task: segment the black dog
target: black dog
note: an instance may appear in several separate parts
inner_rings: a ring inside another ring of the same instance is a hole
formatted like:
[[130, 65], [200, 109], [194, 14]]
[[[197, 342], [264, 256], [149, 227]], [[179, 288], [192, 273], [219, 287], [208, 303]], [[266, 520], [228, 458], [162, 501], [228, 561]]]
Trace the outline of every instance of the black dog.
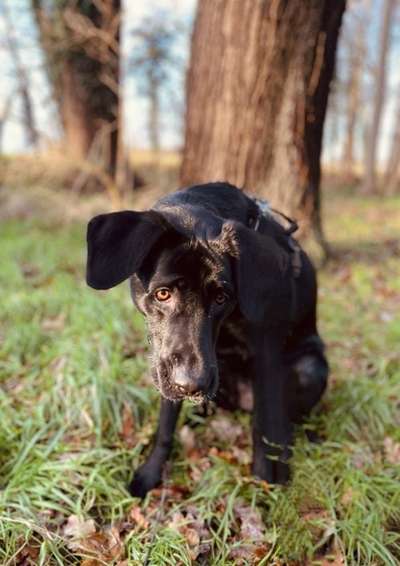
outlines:
[[328, 371], [323, 344], [317, 332], [316, 317], [317, 286], [314, 269], [309, 259], [280, 223], [269, 214], [262, 214], [257, 202], [227, 183], [210, 183], [181, 190], [160, 200], [151, 210], [143, 212], [125, 211], [97, 216], [89, 223], [87, 236], [88, 248], [87, 283], [95, 289], [108, 289], [130, 277], [133, 300], [137, 307], [147, 318], [153, 358], [152, 373], [155, 384], [162, 394], [160, 418], [153, 449], [147, 461], [137, 470], [130, 487], [133, 495], [143, 496], [161, 481], [162, 469], [169, 455], [182, 400], [186, 398], [199, 402], [214, 398], [222, 407], [253, 409], [253, 474], [270, 482], [284, 483], [289, 477], [288, 459], [292, 442], [293, 423], [300, 422], [319, 400], [326, 386]]

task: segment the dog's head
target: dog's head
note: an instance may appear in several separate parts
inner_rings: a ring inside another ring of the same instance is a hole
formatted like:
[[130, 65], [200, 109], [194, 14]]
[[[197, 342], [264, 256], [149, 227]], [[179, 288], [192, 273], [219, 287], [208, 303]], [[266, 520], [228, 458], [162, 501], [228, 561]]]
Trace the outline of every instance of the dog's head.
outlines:
[[172, 211], [163, 213], [152, 210], [145, 212], [126, 211], [97, 216], [89, 223], [87, 238], [88, 246], [87, 283], [97, 289], [108, 289], [130, 277], [133, 300], [140, 311], [146, 316], [152, 351], [152, 375], [156, 385], [164, 397], [173, 400], [188, 398], [200, 402], [215, 395], [218, 384], [218, 372], [216, 354], [216, 342], [221, 324], [238, 303], [245, 317], [255, 321], [262, 317], [261, 295], [265, 293], [265, 280], [260, 284], [265, 269], [260, 266], [261, 257], [257, 242], [247, 240], [256, 236], [245, 227], [210, 214], [205, 218], [194, 210], [186, 210], [184, 215]]

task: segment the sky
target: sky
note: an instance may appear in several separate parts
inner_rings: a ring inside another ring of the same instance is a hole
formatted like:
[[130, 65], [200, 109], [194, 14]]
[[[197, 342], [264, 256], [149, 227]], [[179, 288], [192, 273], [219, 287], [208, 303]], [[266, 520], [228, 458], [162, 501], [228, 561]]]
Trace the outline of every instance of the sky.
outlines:
[[[129, 29], [125, 31], [123, 48], [127, 56], [135, 48], [135, 42], [130, 35], [129, 31], [140, 23], [142, 19], [156, 10], [169, 11], [185, 26], [187, 33], [183, 33], [182, 37], [178, 39], [175, 49], [177, 55], [187, 64], [190, 50], [190, 31], [196, 8], [196, 0], [125, 0], [125, 20], [129, 22]], [[133, 147], [149, 147], [149, 142], [146, 129], [147, 101], [139, 95], [137, 85], [134, 78], [127, 81], [125, 88], [125, 133], [128, 144]], [[182, 143], [182, 130], [177, 113], [176, 106], [183, 104], [184, 96], [184, 74], [176, 73], [174, 83], [169, 86], [169, 91], [164, 98], [161, 119], [161, 145], [166, 148], [178, 148]]]
[[[0, 5], [7, 4], [19, 43], [24, 63], [28, 68], [35, 106], [35, 113], [45, 145], [47, 141], [56, 139], [60, 134], [57, 117], [44, 71], [43, 59], [30, 9], [30, 0], [0, 0]], [[125, 61], [135, 50], [135, 40], [132, 36], [132, 29], [138, 26], [144, 17], [156, 11], [162, 11], [170, 14], [183, 24], [187, 32], [181, 35], [175, 46], [176, 53], [184, 63], [189, 57], [190, 28], [195, 14], [196, 0], [125, 0], [122, 37], [122, 48]], [[0, 76], [0, 114], [7, 97], [11, 95], [13, 99], [12, 119], [7, 122], [3, 134], [2, 150], [9, 153], [23, 152], [27, 150], [23, 129], [20, 122], [21, 113], [18, 98], [15, 94], [15, 80], [12, 63], [4, 45], [4, 18], [0, 16], [0, 53], [2, 72]], [[136, 78], [130, 74], [125, 79], [123, 84], [124, 100], [124, 116], [125, 140], [130, 148], [145, 148], [149, 147], [146, 123], [147, 111], [147, 101], [140, 93]], [[184, 72], [175, 73], [164, 96], [161, 117], [161, 146], [167, 149], [179, 148], [182, 143], [182, 126], [177, 108], [183, 105], [184, 97]], [[396, 94], [399, 89], [400, 79], [399, 50], [394, 48], [389, 65], [388, 98], [381, 131], [380, 156], [381, 160], [385, 158], [391, 137]], [[339, 124], [332, 124], [327, 118], [326, 131], [325, 156], [331, 161], [340, 158], [341, 144], [340, 132], [344, 124], [344, 118], [339, 118]], [[383, 0], [373, 0], [372, 22], [369, 32], [369, 44], [372, 62], [377, 55], [378, 22]], [[367, 95], [373, 91], [373, 76], [371, 72], [367, 82]], [[358, 143], [358, 152], [361, 157], [362, 135], [360, 131]], [[335, 126], [340, 134], [334, 139], [331, 134]], [[397, 24], [395, 31], [400, 41], [400, 26]], [[362, 0], [355, 0], [350, 5], [355, 5]], [[345, 18], [351, 18], [349, 10]]]
[[[44, 142], [56, 139], [60, 135], [55, 108], [52, 102], [50, 91], [43, 68], [43, 58], [37, 39], [37, 34], [29, 6], [30, 0], [0, 0], [0, 5], [6, 2], [15, 30], [15, 34], [21, 47], [20, 51], [25, 65], [29, 68], [29, 74], [35, 108], [35, 113]], [[131, 31], [138, 26], [143, 18], [157, 10], [171, 13], [189, 31], [178, 39], [175, 49], [184, 63], [189, 57], [190, 26], [195, 12], [196, 0], [125, 0], [123, 22], [127, 22], [122, 29], [122, 50], [126, 58], [134, 48], [134, 41]], [[7, 153], [15, 153], [27, 151], [23, 129], [20, 119], [21, 115], [20, 104], [13, 94], [15, 87], [13, 64], [4, 46], [4, 33], [5, 25], [4, 18], [0, 16], [0, 60], [3, 71], [0, 77], [0, 114], [3, 107], [5, 98], [11, 94], [15, 100], [13, 104], [12, 119], [7, 122], [3, 134], [3, 151]], [[140, 94], [134, 77], [125, 78], [123, 86], [124, 92], [125, 138], [130, 147], [149, 147], [146, 124], [147, 102]], [[184, 75], [176, 73], [174, 79], [175, 83], [170, 85], [163, 101], [161, 142], [163, 147], [168, 148], [180, 147], [182, 140], [182, 130], [175, 107], [183, 101]]]

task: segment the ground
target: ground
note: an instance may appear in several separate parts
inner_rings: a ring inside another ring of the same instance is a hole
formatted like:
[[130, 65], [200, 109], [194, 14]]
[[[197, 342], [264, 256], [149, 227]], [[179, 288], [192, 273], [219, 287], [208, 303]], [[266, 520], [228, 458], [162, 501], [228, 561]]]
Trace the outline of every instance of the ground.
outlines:
[[[328, 237], [337, 252], [337, 258], [320, 271], [320, 330], [328, 346], [331, 369], [330, 387], [318, 411], [298, 433], [293, 458], [293, 480], [288, 487], [274, 487], [255, 480], [249, 474], [250, 440], [248, 416], [218, 412], [207, 419], [197, 416], [190, 405], [185, 406], [172, 464], [166, 471], [164, 488], [151, 492], [143, 503], [130, 497], [126, 488], [134, 470], [144, 459], [157, 419], [158, 394], [149, 382], [145, 330], [142, 318], [131, 306], [127, 284], [108, 292], [96, 292], [84, 286], [84, 224], [33, 220], [2, 220], [0, 227], [0, 423], [0, 564], [162, 565], [193, 564], [222, 565], [258, 564], [279, 565], [398, 565], [400, 558], [400, 199], [362, 199], [343, 189], [325, 200]], [[319, 442], [311, 443], [306, 439], [306, 428], [319, 432]]]

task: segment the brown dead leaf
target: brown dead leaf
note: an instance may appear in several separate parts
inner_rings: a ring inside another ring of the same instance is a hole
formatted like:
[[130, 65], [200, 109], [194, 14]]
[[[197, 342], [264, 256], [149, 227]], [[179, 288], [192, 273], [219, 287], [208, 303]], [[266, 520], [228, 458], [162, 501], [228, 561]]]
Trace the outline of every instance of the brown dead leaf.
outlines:
[[203, 457], [205, 458], [195, 458], [195, 463], [191, 465], [190, 476], [194, 482], [199, 482], [202, 478], [204, 476], [204, 472], [211, 467], [211, 463], [208, 457]]
[[232, 453], [234, 458], [237, 462], [238, 463], [242, 465], [246, 465], [250, 464], [251, 460], [251, 456], [250, 451], [246, 450], [243, 449], [233, 445], [232, 449]]
[[357, 469], [364, 469], [374, 464], [375, 458], [374, 454], [369, 446], [359, 444], [357, 447], [355, 447], [351, 456], [351, 461], [353, 466]]
[[220, 458], [224, 460], [229, 463], [231, 463], [235, 461], [235, 459], [231, 451], [225, 450], [219, 450], [219, 449], [215, 447], [211, 447], [209, 451], [209, 456], [212, 456]]
[[222, 415], [218, 415], [212, 419], [210, 423], [210, 428], [214, 434], [215, 438], [222, 442], [225, 442], [231, 444], [235, 443], [239, 437], [239, 436], [243, 434], [243, 428], [239, 423], [235, 423], [232, 418]]
[[234, 513], [240, 521], [240, 538], [253, 542], [260, 542], [264, 540], [265, 536], [265, 526], [259, 510], [248, 505], [239, 499], [236, 502], [233, 508]]
[[41, 326], [42, 330], [46, 332], [53, 331], [59, 331], [63, 330], [65, 326], [66, 314], [62, 312], [61, 313], [54, 317], [50, 317], [43, 319]]
[[95, 533], [96, 529], [95, 524], [93, 519], [85, 520], [81, 518], [76, 515], [71, 515], [68, 519], [66, 524], [63, 529], [63, 533], [65, 537], [72, 539], [81, 539], [91, 535]]
[[148, 528], [149, 526], [149, 522], [143, 514], [141, 508], [137, 505], [132, 507], [129, 513], [129, 518], [137, 525], [139, 529], [144, 530]]
[[122, 426], [120, 434], [121, 437], [128, 448], [132, 448], [136, 443], [135, 428], [135, 422], [132, 410], [129, 404], [126, 401], [123, 406], [122, 417]]
[[82, 563], [86, 566], [96, 566], [101, 563], [108, 563], [120, 558], [123, 552], [123, 546], [118, 529], [115, 527], [108, 528], [97, 532], [93, 519], [85, 520], [75, 515], [71, 515], [63, 529], [64, 536], [69, 539], [67, 545], [72, 551], [89, 555]]
[[21, 547], [16, 556], [15, 555], [15, 560], [14, 564], [18, 566], [32, 566], [38, 563], [40, 552], [40, 546], [34, 546], [30, 544], [30, 542], [25, 543], [24, 539], [20, 539], [19, 542]]
[[79, 545], [76, 551], [84, 553], [87, 555], [92, 555], [92, 560], [97, 561], [94, 563], [88, 563], [92, 566], [94, 566], [98, 560], [102, 563], [110, 563], [119, 558], [120, 558], [123, 552], [123, 545], [118, 530], [114, 527], [112, 527], [103, 531], [95, 533], [79, 541]]
[[181, 512], [175, 512], [167, 526], [183, 536], [188, 546], [190, 556], [193, 561], [197, 559], [199, 555], [204, 554], [210, 550], [209, 544], [202, 541], [209, 538], [210, 534], [208, 530], [205, 526], [204, 520], [198, 514], [197, 509], [193, 506], [189, 506]]
[[342, 283], [347, 283], [351, 280], [352, 276], [352, 271], [350, 267], [345, 265], [341, 267], [337, 270], [335, 274], [338, 280]]
[[395, 441], [390, 437], [386, 437], [384, 440], [384, 451], [386, 460], [392, 465], [396, 465], [400, 464], [400, 443]]
[[314, 540], [319, 542], [320, 545], [329, 544], [334, 540], [335, 526], [335, 522], [328, 510], [318, 507], [310, 508], [301, 514], [303, 521], [307, 523], [307, 527]]
[[192, 453], [195, 448], [196, 440], [195, 435], [193, 431], [188, 425], [183, 425], [179, 432], [180, 441], [186, 454]]
[[38, 267], [36, 265], [28, 263], [21, 263], [20, 266], [21, 271], [23, 275], [26, 279], [30, 279], [38, 277], [40, 275], [40, 271]]
[[307, 563], [307, 566], [317, 565], [320, 566], [345, 566], [346, 562], [341, 550], [338, 548], [332, 548], [328, 553], [323, 556], [319, 557], [315, 557], [311, 562]]
[[229, 554], [229, 558], [234, 561], [235, 566], [242, 566], [255, 565], [259, 563], [265, 556], [268, 550], [268, 547], [264, 545], [257, 547], [253, 544], [249, 543], [243, 543], [242, 542], [231, 550]]
[[348, 487], [344, 492], [340, 500], [340, 501], [344, 507], [348, 507], [353, 502], [354, 498], [354, 492], [352, 488], [350, 487]]

